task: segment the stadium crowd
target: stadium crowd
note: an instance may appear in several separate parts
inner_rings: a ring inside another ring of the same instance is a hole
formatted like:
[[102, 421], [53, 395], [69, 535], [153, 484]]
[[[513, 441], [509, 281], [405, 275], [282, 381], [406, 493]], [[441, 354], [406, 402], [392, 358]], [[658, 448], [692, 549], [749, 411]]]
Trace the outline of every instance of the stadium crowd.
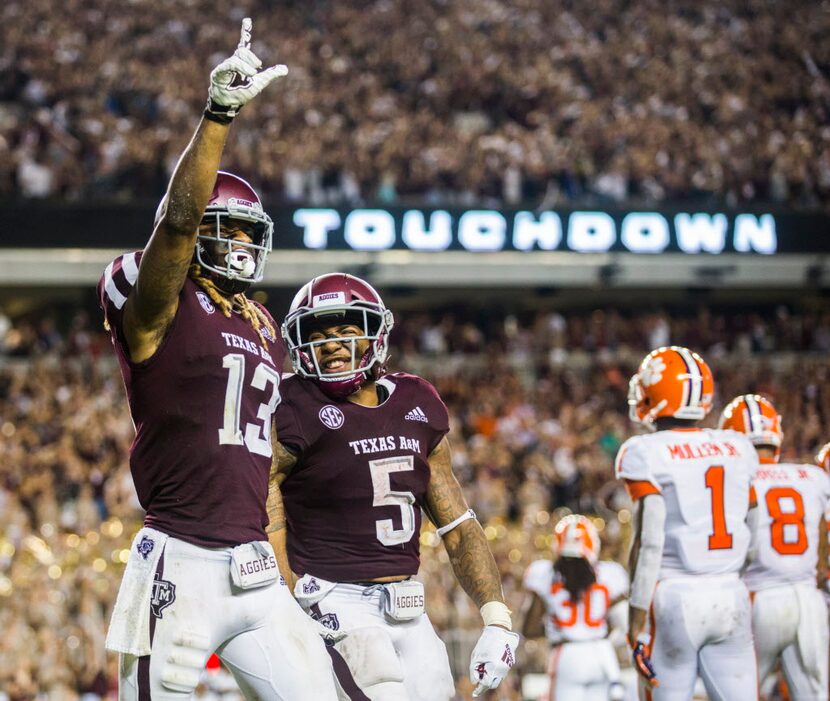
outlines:
[[[509, 316], [478, 324], [441, 315], [404, 318], [393, 336], [394, 366], [423, 374], [434, 382], [450, 408], [454, 468], [490, 538], [511, 608], [521, 610], [521, 575], [529, 563], [549, 551], [551, 525], [567, 510], [593, 514], [601, 528], [606, 557], [622, 560], [627, 546], [631, 503], [613, 476], [613, 456], [631, 431], [626, 408], [627, 381], [644, 352], [655, 344], [689, 340], [710, 327], [715, 335], [698, 346], [715, 369], [718, 386], [716, 409], [706, 422], [712, 426], [722, 405], [736, 394], [755, 391], [771, 396], [785, 419], [784, 459], [809, 460], [816, 447], [828, 439], [825, 428], [830, 422], [830, 380], [823, 355], [803, 351], [826, 350], [827, 317], [780, 312], [768, 321], [737, 318], [706, 311], [689, 318], [649, 313], [625, 320], [614, 310], [584, 315], [541, 314], [524, 324]], [[131, 539], [140, 524], [141, 512], [134, 493], [126, 458], [133, 431], [117, 370], [103, 334], [91, 329], [87, 317], [80, 313], [63, 329], [48, 321], [0, 324], [0, 624], [7, 633], [0, 642], [0, 698], [4, 701], [99, 699], [114, 696], [115, 657], [104, 652], [105, 629]], [[454, 580], [439, 538], [428, 528], [421, 537], [431, 619], [447, 639], [462, 690], [467, 656], [477, 633], [478, 613]], [[541, 660], [542, 645], [525, 651], [525, 660]], [[779, 335], [775, 325], [785, 316], [792, 335]], [[502, 699], [519, 699], [514, 687], [501, 690]], [[221, 698], [220, 693], [203, 689], [204, 698]]]
[[6, 3], [0, 9], [0, 197], [127, 198], [160, 196], [206, 95], [205, 70], [233, 44], [236, 24], [245, 15], [253, 16], [264, 62], [287, 62], [291, 72], [272, 96], [245, 109], [247, 128], [234, 134], [226, 166], [250, 175], [263, 187], [267, 202], [304, 200], [316, 203], [375, 201], [389, 203], [415, 195], [432, 204], [529, 203], [545, 206], [585, 200], [654, 202], [695, 199], [717, 206], [762, 202], [807, 208], [830, 205], [830, 86], [828, 82], [830, 14], [825, 2], [736, 0], [714, 3], [600, 0], [588, 4], [559, 0], [419, 2], [379, 0], [369, 3], [287, 2], [274, 5], [247, 0], [230, 6], [201, 0], [98, 2], [31, 0]]

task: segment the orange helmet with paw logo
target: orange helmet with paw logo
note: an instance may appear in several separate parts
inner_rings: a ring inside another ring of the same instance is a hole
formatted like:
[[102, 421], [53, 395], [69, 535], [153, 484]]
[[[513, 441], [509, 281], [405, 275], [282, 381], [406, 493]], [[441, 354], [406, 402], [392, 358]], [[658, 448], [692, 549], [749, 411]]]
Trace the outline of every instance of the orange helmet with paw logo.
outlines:
[[724, 409], [719, 422], [719, 428], [730, 429], [746, 434], [754, 446], [771, 446], [775, 448], [775, 458], [778, 459], [783, 436], [781, 425], [781, 417], [771, 402], [765, 398], [754, 394], [746, 394], [734, 398]]
[[826, 472], [830, 472], [830, 442], [828, 442], [820, 449], [815, 458], [815, 463]]
[[711, 410], [714, 392], [714, 384], [712, 372], [704, 360], [697, 354], [684, 347], [672, 346], [655, 349], [645, 357], [630, 382], [628, 400], [631, 421], [651, 426], [657, 418], [666, 417], [689, 420], [702, 420]]
[[565, 517], [558, 521], [554, 528], [553, 551], [557, 557], [571, 557], [587, 559], [590, 564], [595, 565], [598, 560], [600, 549], [600, 541], [598, 532], [591, 520], [584, 516], [573, 514]]

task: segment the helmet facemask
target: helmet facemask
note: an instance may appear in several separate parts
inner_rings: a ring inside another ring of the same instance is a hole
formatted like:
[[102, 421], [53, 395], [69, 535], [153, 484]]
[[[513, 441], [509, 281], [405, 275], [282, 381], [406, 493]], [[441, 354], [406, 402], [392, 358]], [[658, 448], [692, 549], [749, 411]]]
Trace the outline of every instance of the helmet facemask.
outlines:
[[629, 418], [633, 423], [640, 424], [652, 432], [656, 430], [655, 421], [656, 416], [664, 407], [667, 401], [663, 400], [659, 404], [647, 411], [648, 400], [643, 389], [639, 373], [636, 373], [630, 380], [627, 401], [629, 408]]
[[[198, 233], [195, 250], [196, 260], [203, 270], [212, 273], [219, 288], [228, 293], [244, 292], [251, 284], [262, 280], [267, 257], [272, 245], [273, 222], [260, 208], [236, 203], [231, 199], [226, 208], [207, 208], [201, 225], [210, 224], [210, 233]], [[235, 240], [222, 234], [223, 225], [232, 228], [234, 223], [245, 224], [252, 242]]]
[[[294, 372], [303, 377], [317, 381], [325, 392], [336, 397], [347, 396], [358, 390], [368, 379], [376, 379], [384, 373], [388, 355], [388, 337], [394, 323], [391, 311], [373, 303], [360, 301], [344, 305], [330, 306], [323, 309], [304, 309], [288, 317], [282, 327], [282, 333], [291, 356]], [[332, 342], [340, 343], [349, 350], [351, 361], [347, 368], [328, 373], [321, 363], [316, 348]], [[351, 336], [330, 336], [317, 340], [309, 340], [311, 333], [317, 329], [338, 325], [351, 325], [359, 328], [363, 334]], [[358, 344], [362, 341], [368, 341], [368, 347], [358, 358]]]

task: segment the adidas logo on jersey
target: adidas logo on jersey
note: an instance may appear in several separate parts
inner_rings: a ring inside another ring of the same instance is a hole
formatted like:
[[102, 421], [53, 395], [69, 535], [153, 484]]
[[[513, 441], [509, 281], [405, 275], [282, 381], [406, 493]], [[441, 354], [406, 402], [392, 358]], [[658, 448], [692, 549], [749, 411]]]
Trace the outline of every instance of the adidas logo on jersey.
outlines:
[[411, 420], [424, 422], [428, 421], [427, 417], [424, 413], [419, 407], [415, 407], [415, 408], [406, 414], [404, 418], [407, 420]]

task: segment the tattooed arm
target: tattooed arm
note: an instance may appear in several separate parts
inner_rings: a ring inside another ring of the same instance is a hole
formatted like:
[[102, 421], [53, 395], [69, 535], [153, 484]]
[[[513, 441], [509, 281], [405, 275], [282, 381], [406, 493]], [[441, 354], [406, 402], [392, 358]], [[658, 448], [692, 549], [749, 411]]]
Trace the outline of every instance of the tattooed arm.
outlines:
[[152, 356], [159, 347], [177, 310], [179, 294], [185, 281], [195, 246], [197, 229], [214, 185], [229, 126], [203, 119], [179, 161], [171, 180], [166, 198], [166, 208], [144, 250], [136, 282], [125, 304], [123, 326], [131, 358], [135, 362], [140, 362]]
[[[469, 671], [471, 681], [474, 686], [473, 697], [477, 697], [489, 690], [496, 688], [515, 662], [519, 636], [511, 631], [510, 612], [505, 605], [500, 575], [482, 528], [476, 519], [466, 519], [444, 534], [443, 539], [456, 577], [463, 588], [479, 608], [485, 625], [471, 655]], [[430, 476], [426, 499], [426, 510], [433, 523], [440, 527], [450, 524], [467, 511], [468, 507], [460, 486], [452, 471], [450, 446], [446, 436], [429, 456]]]
[[[443, 540], [455, 575], [462, 587], [480, 609], [485, 603], [494, 601], [504, 603], [500, 574], [482, 528], [477, 519], [470, 519], [463, 522], [444, 536]], [[448, 524], [469, 509], [460, 486], [452, 471], [449, 440], [445, 437], [429, 456], [430, 476], [426, 499], [426, 513], [438, 528]]]
[[275, 429], [272, 436], [273, 455], [266, 506], [269, 522], [267, 529], [268, 539], [274, 550], [279, 570], [292, 592], [295, 581], [294, 575], [290, 568], [287, 552], [287, 526], [280, 486], [296, 464], [298, 458], [277, 440]]
[[[161, 212], [152, 235], [141, 259], [137, 279], [124, 307], [123, 328], [131, 359], [140, 362], [152, 356], [160, 345], [177, 311], [179, 294], [184, 284], [194, 251], [197, 231], [214, 187], [231, 120], [239, 109], [252, 99], [272, 81], [287, 72], [286, 66], [276, 66], [260, 71], [261, 61], [250, 51], [252, 22], [246, 17], [242, 23], [239, 43], [232, 57], [222, 62], [211, 72], [208, 106], [190, 142], [181, 156], [171, 179]], [[237, 82], [243, 77], [244, 87]]]

